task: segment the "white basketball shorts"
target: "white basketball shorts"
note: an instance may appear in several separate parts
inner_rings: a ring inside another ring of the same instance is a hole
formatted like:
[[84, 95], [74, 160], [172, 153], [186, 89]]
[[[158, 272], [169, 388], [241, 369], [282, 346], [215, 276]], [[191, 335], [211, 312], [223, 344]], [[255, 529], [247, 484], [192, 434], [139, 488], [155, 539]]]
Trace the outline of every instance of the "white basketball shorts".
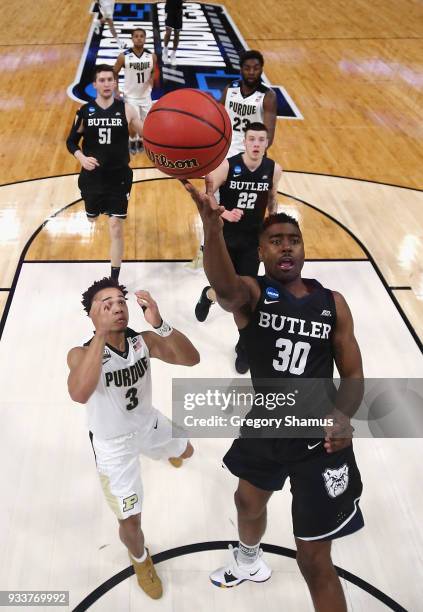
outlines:
[[115, 2], [114, 0], [99, 0], [100, 10], [103, 17], [113, 19], [114, 8]]
[[144, 98], [140, 99], [133, 98], [125, 96], [125, 102], [129, 104], [135, 108], [141, 121], [143, 121], [150, 110], [152, 106], [152, 102], [151, 95]]
[[106, 500], [118, 519], [124, 519], [141, 512], [143, 497], [143, 490], [139, 458], [140, 453], [154, 459], [167, 459], [171, 457], [179, 457], [185, 450], [188, 442], [187, 438], [172, 438], [172, 422], [154, 407], [148, 416], [149, 426], [142, 431], [137, 431], [104, 441], [91, 434], [91, 438], [96, 460], [97, 469]]

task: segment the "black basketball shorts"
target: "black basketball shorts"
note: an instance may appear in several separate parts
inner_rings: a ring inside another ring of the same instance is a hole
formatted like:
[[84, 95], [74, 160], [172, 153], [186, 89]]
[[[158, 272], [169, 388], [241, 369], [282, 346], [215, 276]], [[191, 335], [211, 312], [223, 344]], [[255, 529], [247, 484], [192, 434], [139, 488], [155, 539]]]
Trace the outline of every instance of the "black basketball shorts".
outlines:
[[[361, 478], [355, 459], [352, 445], [338, 452], [328, 454], [323, 446], [324, 440], [306, 440], [259, 439], [237, 438], [223, 459], [225, 465], [234, 475], [260, 489], [268, 491], [281, 490], [288, 476], [291, 484], [293, 530], [295, 537], [306, 541], [331, 540], [354, 532], [363, 527], [364, 522], [359, 505], [362, 488]], [[296, 446], [296, 456], [302, 458], [291, 461], [282, 457], [281, 444], [287, 448]], [[304, 445], [303, 451], [298, 455], [298, 445]]]
[[254, 243], [248, 243], [242, 247], [233, 247], [229, 244], [227, 244], [228, 252], [237, 274], [243, 276], [249, 276], [256, 277], [258, 272], [260, 262], [258, 256], [257, 245]]
[[78, 181], [78, 185], [85, 204], [86, 213], [88, 218], [95, 218], [103, 213], [118, 218], [125, 219], [127, 215], [128, 202], [132, 184], [133, 171], [128, 165], [121, 168], [108, 170], [98, 169], [100, 170], [88, 171], [82, 168]]
[[166, 26], [175, 30], [182, 30], [182, 23], [183, 15], [182, 8], [174, 7], [169, 7], [167, 10], [165, 21]]

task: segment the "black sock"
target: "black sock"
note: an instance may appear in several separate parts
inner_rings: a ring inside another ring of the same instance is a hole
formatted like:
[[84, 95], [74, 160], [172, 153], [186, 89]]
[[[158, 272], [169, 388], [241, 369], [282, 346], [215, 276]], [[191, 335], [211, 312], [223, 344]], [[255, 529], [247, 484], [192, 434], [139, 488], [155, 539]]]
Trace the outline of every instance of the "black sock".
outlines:
[[120, 267], [121, 266], [117, 267], [111, 266], [111, 277], [112, 279], [117, 280], [119, 279]]

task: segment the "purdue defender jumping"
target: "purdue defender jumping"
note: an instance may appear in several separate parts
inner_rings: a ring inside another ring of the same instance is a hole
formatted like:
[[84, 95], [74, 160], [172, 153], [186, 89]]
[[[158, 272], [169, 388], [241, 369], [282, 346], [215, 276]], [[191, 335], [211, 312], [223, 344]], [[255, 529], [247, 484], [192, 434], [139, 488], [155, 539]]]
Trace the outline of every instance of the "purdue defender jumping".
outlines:
[[244, 133], [249, 124], [255, 122], [261, 122], [266, 126], [268, 134], [268, 148], [273, 144], [277, 111], [276, 95], [273, 90], [263, 84], [261, 78], [264, 65], [264, 58], [259, 51], [251, 50], [245, 52], [240, 58], [240, 69], [241, 79], [233, 82], [225, 87], [220, 101], [225, 107], [230, 117], [232, 128], [232, 141], [227, 156], [229, 158], [238, 153], [244, 152]]
[[172, 423], [151, 405], [151, 358], [157, 358], [171, 364], [193, 366], [199, 362], [199, 354], [188, 338], [163, 321], [156, 303], [147, 291], [136, 291], [137, 303], [143, 308], [145, 319], [156, 331], [135, 332], [128, 327], [127, 291], [113, 279], [104, 279], [94, 283], [83, 295], [82, 303], [95, 327], [95, 336], [82, 347], [74, 347], [68, 354], [69, 375], [68, 388], [72, 400], [87, 405], [87, 421], [101, 483], [106, 499], [118, 519], [120, 538], [127, 548], [140, 586], [150, 597], [156, 599], [162, 596], [162, 586], [144, 542], [144, 536], [141, 527], [141, 513], [143, 494], [138, 458], [140, 453], [154, 459], [167, 458], [177, 467], [194, 452], [191, 444], [185, 439], [172, 439]]
[[[146, 31], [142, 28], [135, 28], [132, 33], [132, 38], [133, 46], [119, 55], [114, 67], [115, 74], [118, 75], [122, 68], [124, 69], [124, 100], [129, 104], [135, 108], [141, 121], [143, 122], [152, 105], [152, 99], [151, 95], [153, 86], [154, 72], [157, 62], [156, 55], [144, 47], [146, 39]], [[142, 151], [142, 141], [136, 137], [130, 137], [130, 153], [135, 154], [138, 150]]]
[[[316, 610], [320, 612], [346, 612], [347, 608], [341, 584], [331, 560], [331, 540], [355, 532], [363, 526], [363, 518], [358, 504], [362, 486], [351, 443], [352, 430], [349, 418], [356, 410], [361, 400], [363, 375], [360, 351], [355, 338], [351, 313], [343, 296], [324, 288], [316, 280], [302, 279], [301, 274], [305, 256], [301, 232], [295, 219], [282, 213], [268, 217], [263, 224], [259, 239], [259, 254], [265, 269], [265, 276], [253, 278], [236, 275], [223, 239], [221, 214], [225, 211], [215, 200], [211, 181], [206, 177], [207, 194], [200, 194], [189, 182], [185, 183], [201, 214], [205, 234], [204, 265], [206, 273], [221, 306], [233, 314], [245, 342], [254, 389], [258, 389], [263, 379], [275, 380], [275, 388], [281, 379], [304, 377], [332, 379], [335, 361], [341, 377], [341, 384], [332, 413], [335, 425], [326, 429], [326, 439], [237, 438], [224, 458], [224, 463], [239, 479], [235, 499], [238, 515], [239, 546], [231, 551], [231, 563], [213, 572], [210, 577], [213, 584], [224, 587], [235, 586], [246, 580], [262, 582], [270, 578], [271, 570], [263, 560], [260, 542], [266, 527], [266, 506], [273, 492], [282, 489], [288, 476], [291, 482], [293, 527], [297, 548], [296, 560], [308, 586]], [[350, 379], [357, 379], [360, 396], [351, 401], [341, 390], [352, 383]]]
[[[226, 210], [221, 214], [224, 220], [223, 235], [227, 249], [236, 273], [242, 276], [256, 276], [259, 268], [258, 245], [258, 231], [267, 210], [269, 214], [275, 213], [277, 209], [277, 190], [282, 171], [279, 165], [265, 155], [268, 144], [267, 129], [264, 124], [256, 122], [250, 124], [245, 133], [245, 153], [236, 155], [223, 161], [221, 165], [209, 175], [214, 190], [219, 189], [219, 200]], [[216, 295], [211, 287], [207, 286], [203, 290], [195, 309], [196, 318], [203, 322], [207, 317], [211, 304], [216, 301]], [[236, 354], [235, 369], [242, 374], [248, 372], [248, 360], [241, 339], [235, 348]]]
[[[129, 131], [142, 135], [142, 124], [132, 106], [114, 98], [114, 93], [117, 85], [112, 66], [101, 64], [95, 68], [93, 85], [97, 92], [96, 101], [87, 103], [77, 111], [76, 117], [66, 142], [68, 150], [77, 158], [82, 166], [78, 183], [85, 206], [87, 217], [90, 222], [94, 222], [101, 213], [109, 215], [109, 228], [111, 240], [111, 275], [118, 279], [123, 253], [123, 222], [126, 218], [129, 196], [132, 184], [132, 171], [129, 165], [128, 143]], [[82, 152], [79, 146], [80, 138], [83, 137]]]

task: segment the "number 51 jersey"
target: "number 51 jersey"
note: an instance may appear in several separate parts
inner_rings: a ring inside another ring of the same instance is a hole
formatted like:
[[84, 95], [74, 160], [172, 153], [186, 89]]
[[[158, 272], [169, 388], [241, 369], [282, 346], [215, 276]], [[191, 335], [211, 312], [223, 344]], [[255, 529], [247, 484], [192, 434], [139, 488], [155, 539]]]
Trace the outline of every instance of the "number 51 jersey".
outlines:
[[[126, 333], [126, 350], [124, 354], [106, 343], [103, 354], [101, 374], [96, 388], [86, 404], [87, 408], [87, 420], [89, 429], [97, 438], [106, 439], [117, 437], [135, 431], [142, 431], [149, 426], [152, 413], [152, 394], [150, 360], [149, 352], [141, 334], [127, 328]], [[90, 345], [90, 341], [83, 346]]]

